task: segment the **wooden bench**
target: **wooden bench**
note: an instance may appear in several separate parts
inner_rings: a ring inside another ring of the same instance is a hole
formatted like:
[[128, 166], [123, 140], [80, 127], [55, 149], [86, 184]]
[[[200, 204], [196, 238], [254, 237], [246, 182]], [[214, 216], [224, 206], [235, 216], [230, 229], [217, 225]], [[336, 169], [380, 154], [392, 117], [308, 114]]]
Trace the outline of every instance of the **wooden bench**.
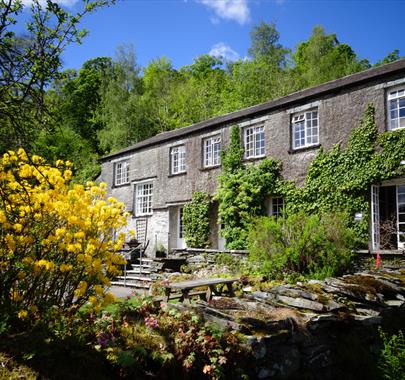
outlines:
[[[227, 289], [227, 295], [234, 296], [233, 287], [233, 283], [238, 281], [238, 279], [214, 278], [210, 279], [206, 279], [192, 280], [173, 283], [165, 284], [165, 301], [167, 302], [171, 299], [179, 298], [181, 302], [190, 302], [190, 296], [196, 295], [205, 296], [206, 301], [210, 301], [214, 293], [218, 295], [222, 292], [217, 292], [215, 286], [218, 285], [226, 285]], [[207, 287], [206, 292], [194, 292], [190, 293], [191, 290], [200, 287]], [[171, 293], [176, 290], [180, 291], [181, 295]]]

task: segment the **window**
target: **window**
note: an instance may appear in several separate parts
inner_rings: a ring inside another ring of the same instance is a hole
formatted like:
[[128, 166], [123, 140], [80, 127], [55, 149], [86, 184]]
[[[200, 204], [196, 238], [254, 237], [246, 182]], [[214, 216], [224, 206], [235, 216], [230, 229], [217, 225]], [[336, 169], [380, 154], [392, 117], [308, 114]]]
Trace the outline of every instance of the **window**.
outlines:
[[296, 149], [319, 144], [318, 112], [317, 110], [311, 110], [313, 111], [304, 112], [293, 116], [292, 121], [293, 149]]
[[270, 200], [270, 208], [269, 212], [270, 216], [274, 216], [277, 217], [282, 216], [284, 209], [284, 199], [281, 197], [271, 197]]
[[221, 141], [221, 137], [219, 136], [214, 136], [203, 140], [203, 154], [204, 156], [203, 161], [204, 167], [210, 167], [220, 165], [220, 159]]
[[141, 183], [136, 185], [135, 192], [135, 215], [140, 216], [150, 214], [152, 213], [152, 206], [153, 186], [153, 182], [147, 182]]
[[265, 155], [265, 144], [264, 129], [264, 125], [257, 125], [259, 126], [246, 127], [244, 130], [244, 140], [245, 158], [253, 158], [260, 157]]
[[129, 162], [127, 161], [122, 161], [114, 164], [114, 175], [115, 173], [114, 184], [117, 186], [129, 183]]
[[186, 171], [185, 158], [185, 145], [175, 147], [171, 148], [170, 152], [171, 158], [171, 174], [177, 174], [182, 173]]
[[393, 130], [401, 128], [405, 128], [405, 87], [400, 89], [393, 90], [388, 93], [388, 111], [389, 115], [388, 116], [389, 120], [388, 129]]

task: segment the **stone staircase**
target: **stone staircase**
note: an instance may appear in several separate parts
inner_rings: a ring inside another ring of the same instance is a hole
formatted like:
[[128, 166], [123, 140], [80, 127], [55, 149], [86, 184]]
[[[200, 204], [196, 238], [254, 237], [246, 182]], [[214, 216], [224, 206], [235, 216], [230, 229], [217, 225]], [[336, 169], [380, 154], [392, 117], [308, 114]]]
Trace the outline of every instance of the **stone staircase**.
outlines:
[[117, 276], [111, 283], [112, 285], [128, 287], [135, 288], [139, 288], [148, 289], [153, 282], [157, 279], [157, 276], [153, 264], [153, 259], [147, 258], [142, 258], [142, 261], [138, 260], [133, 263], [128, 263], [124, 272], [121, 276]]

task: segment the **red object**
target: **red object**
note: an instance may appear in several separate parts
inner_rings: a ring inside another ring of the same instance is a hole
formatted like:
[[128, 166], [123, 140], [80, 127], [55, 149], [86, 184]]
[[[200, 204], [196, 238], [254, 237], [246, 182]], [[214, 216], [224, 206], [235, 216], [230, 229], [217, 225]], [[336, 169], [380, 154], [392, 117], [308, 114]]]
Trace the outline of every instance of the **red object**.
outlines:
[[381, 266], [381, 258], [379, 253], [377, 251], [376, 258], [376, 267], [378, 270]]

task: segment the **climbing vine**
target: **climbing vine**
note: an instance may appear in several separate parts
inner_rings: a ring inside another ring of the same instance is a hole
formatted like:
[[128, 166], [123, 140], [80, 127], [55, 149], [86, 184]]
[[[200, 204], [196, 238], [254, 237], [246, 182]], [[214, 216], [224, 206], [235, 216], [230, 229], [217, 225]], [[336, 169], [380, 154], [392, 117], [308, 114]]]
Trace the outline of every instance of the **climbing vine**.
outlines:
[[206, 248], [209, 244], [209, 235], [210, 231], [209, 222], [209, 215], [211, 202], [208, 194], [204, 192], [195, 192], [193, 195], [192, 200], [183, 207], [183, 219], [185, 239], [188, 247], [193, 248]]
[[245, 249], [248, 230], [251, 223], [255, 217], [265, 215], [265, 201], [268, 194], [277, 194], [281, 183], [280, 174], [281, 165], [273, 159], [265, 159], [258, 164], [242, 162], [242, 156], [243, 150], [240, 143], [240, 129], [236, 126], [231, 129], [231, 139], [229, 149], [222, 154], [223, 171], [219, 177], [219, 185], [215, 197], [219, 202], [219, 221], [223, 226], [221, 233], [226, 240], [228, 249]]
[[[287, 210], [291, 212], [303, 209], [308, 212], [346, 212], [348, 225], [354, 229], [359, 244], [367, 242], [369, 230], [370, 210], [370, 185], [398, 176], [405, 173], [399, 164], [405, 153], [405, 137], [404, 130], [379, 134], [375, 122], [373, 106], [369, 104], [359, 126], [352, 131], [347, 144], [343, 150], [339, 144], [326, 152], [321, 149], [311, 164], [306, 179], [304, 187], [294, 189], [293, 194], [287, 198]], [[363, 215], [361, 221], [355, 222], [354, 215], [357, 211]]]
[[[249, 226], [256, 217], [265, 214], [265, 199], [270, 195], [284, 196], [286, 204], [286, 213], [291, 214], [303, 211], [309, 214], [337, 212], [346, 214], [346, 224], [354, 230], [358, 246], [368, 240], [368, 228], [370, 216], [370, 185], [405, 174], [405, 166], [399, 163], [405, 159], [405, 129], [379, 134], [375, 122], [373, 105], [369, 105], [359, 126], [352, 131], [345, 149], [338, 144], [328, 151], [321, 149], [311, 164], [303, 187], [297, 187], [291, 182], [281, 179], [281, 164], [272, 159], [266, 159], [257, 165], [249, 163], [243, 163], [240, 142], [239, 127], [233, 127], [231, 131], [231, 141], [229, 149], [223, 153], [223, 171], [219, 178], [219, 185], [215, 198], [219, 203], [219, 220], [225, 225], [221, 232], [227, 242], [227, 247], [233, 249], [246, 249], [246, 239]], [[355, 222], [353, 217], [356, 212], [363, 214], [361, 221]]]

